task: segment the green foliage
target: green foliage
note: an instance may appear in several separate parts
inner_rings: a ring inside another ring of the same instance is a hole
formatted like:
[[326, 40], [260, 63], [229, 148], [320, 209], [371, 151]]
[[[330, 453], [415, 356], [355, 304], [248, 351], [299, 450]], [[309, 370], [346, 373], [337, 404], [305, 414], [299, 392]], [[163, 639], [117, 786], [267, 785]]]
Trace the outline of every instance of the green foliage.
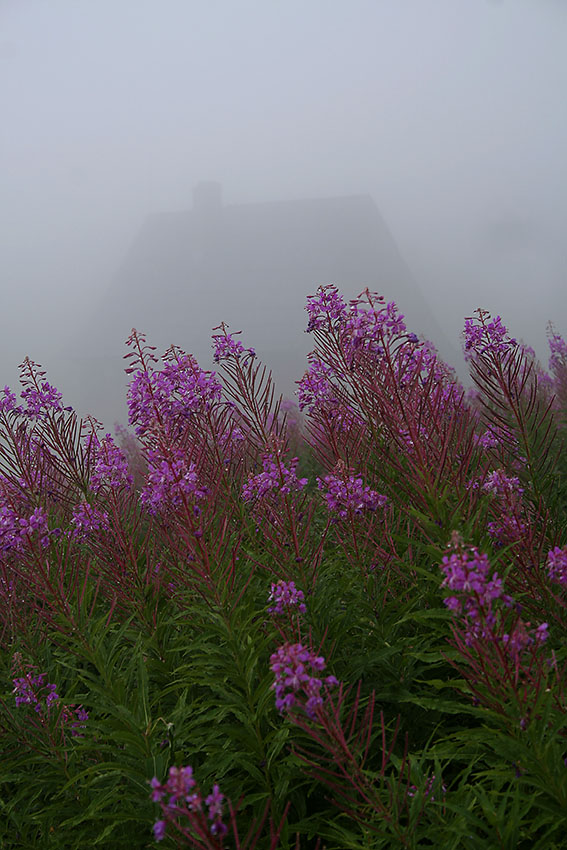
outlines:
[[[100, 442], [84, 440], [97, 429], [56, 407], [37, 414], [0, 403], [0, 848], [135, 850], [156, 846], [151, 826], [168, 812], [158, 794], [152, 803], [150, 782], [167, 783], [171, 768], [191, 765], [207, 830], [199, 836], [190, 806], [179, 817], [177, 832], [171, 814], [163, 846], [303, 850], [560, 849], [567, 833], [567, 629], [565, 583], [549, 581], [546, 554], [566, 541], [567, 469], [563, 446], [565, 388], [556, 383], [554, 396], [536, 364], [519, 349], [478, 348], [471, 366], [481, 396], [470, 405], [447, 368], [403, 331], [383, 329], [384, 310], [367, 294], [374, 336], [350, 349], [347, 317], [313, 324], [334, 410], [314, 405], [307, 428], [293, 412], [283, 416], [268, 372], [242, 353], [227, 362], [224, 394], [183, 397], [184, 385], [206, 387], [214, 379], [176, 349], [169, 350], [162, 372], [142, 337], [134, 335], [136, 369], [155, 394], [138, 415], [139, 442], [130, 448], [135, 481], [99, 484]], [[471, 630], [470, 606], [443, 602], [454, 592], [440, 568], [444, 557], [486, 553], [493, 583], [504, 582], [489, 612], [476, 585], [467, 600], [482, 610]], [[275, 652], [299, 646], [319, 663], [311, 686], [321, 699], [311, 711], [297, 671], [286, 661], [287, 711], [276, 710]], [[341, 513], [323, 498], [325, 475], [359, 492]], [[214, 834], [205, 798], [219, 784], [228, 836]], [[102, 525], [80, 535], [76, 509], [81, 503], [98, 510]], [[276, 582], [300, 591], [304, 606], [275, 607]], [[152, 512], [141, 497], [150, 486], [164, 489], [161, 508]], [[28, 361], [25, 381], [41, 395], [42, 376]], [[47, 516], [42, 534], [26, 524], [37, 508]], [[506, 497], [486, 483], [496, 471], [507, 481]], [[368, 508], [367, 493], [387, 495], [387, 504]], [[162, 410], [159, 393], [174, 373]], [[490, 428], [500, 439], [481, 444]], [[27, 702], [25, 680], [37, 689]]]

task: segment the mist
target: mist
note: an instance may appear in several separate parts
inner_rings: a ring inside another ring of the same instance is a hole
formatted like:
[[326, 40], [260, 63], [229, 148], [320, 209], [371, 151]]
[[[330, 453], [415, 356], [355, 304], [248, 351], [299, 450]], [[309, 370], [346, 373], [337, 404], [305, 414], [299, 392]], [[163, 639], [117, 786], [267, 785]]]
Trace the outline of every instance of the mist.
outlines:
[[[259, 210], [263, 204], [369, 196], [443, 339], [435, 339], [445, 357], [458, 359], [463, 318], [481, 307], [501, 316], [513, 335], [532, 345], [543, 362], [547, 361], [545, 327], [550, 319], [566, 334], [567, 110], [567, 5], [561, 0], [350, 0], [195, 2], [188, 0], [0, 0], [0, 384], [16, 385], [19, 364], [26, 355], [41, 363], [69, 403], [106, 421], [125, 420], [120, 352], [133, 324], [163, 350], [172, 342], [193, 353], [209, 368], [208, 330], [223, 320], [244, 331], [243, 342], [268, 354], [270, 337], [285, 338], [302, 359], [311, 346], [305, 333], [304, 298], [322, 284], [334, 283], [351, 299], [359, 282], [349, 257], [343, 258], [341, 279], [323, 280], [315, 263], [310, 289], [304, 280], [248, 285], [240, 268], [236, 278], [228, 261], [215, 291], [193, 274], [188, 298], [166, 299], [168, 260], [147, 255], [138, 295], [122, 283], [156, 217], [178, 222], [193, 209], [193, 188], [206, 180], [222, 186], [222, 209]], [[283, 392], [290, 394], [301, 373], [289, 374], [283, 360], [269, 363]], [[387, 268], [377, 268], [372, 283], [389, 285]], [[266, 258], [266, 280], [274, 273]], [[400, 304], [409, 317], [413, 304]]]

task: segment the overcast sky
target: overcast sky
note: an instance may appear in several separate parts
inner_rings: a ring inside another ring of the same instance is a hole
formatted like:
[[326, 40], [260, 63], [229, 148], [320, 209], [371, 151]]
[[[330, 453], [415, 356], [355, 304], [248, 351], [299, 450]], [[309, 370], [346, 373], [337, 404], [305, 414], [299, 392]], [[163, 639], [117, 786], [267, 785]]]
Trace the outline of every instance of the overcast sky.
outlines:
[[563, 0], [224, 0], [0, 0], [0, 383], [10, 381], [26, 353], [48, 365], [69, 333], [102, 297], [146, 216], [154, 211], [190, 209], [192, 185], [205, 178], [221, 181], [226, 204], [371, 193], [419, 284], [454, 341], [462, 328], [462, 317], [480, 306], [501, 314], [510, 328], [544, 353], [545, 323], [550, 317], [566, 333], [567, 185], [567, 2]]

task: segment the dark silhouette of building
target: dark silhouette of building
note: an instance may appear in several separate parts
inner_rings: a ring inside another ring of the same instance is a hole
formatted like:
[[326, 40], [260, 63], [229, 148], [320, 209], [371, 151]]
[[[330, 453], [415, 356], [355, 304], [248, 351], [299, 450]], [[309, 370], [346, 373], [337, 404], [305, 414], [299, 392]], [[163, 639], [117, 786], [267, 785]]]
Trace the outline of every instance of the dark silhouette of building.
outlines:
[[100, 315], [91, 321], [105, 347], [92, 352], [99, 360], [96, 370], [107, 389], [100, 388], [101, 401], [108, 402], [108, 385], [112, 370], [120, 369], [119, 360], [125, 352], [123, 343], [133, 326], [147, 334], [148, 340], [162, 351], [172, 342], [195, 355], [205, 368], [211, 368], [211, 329], [224, 320], [232, 331], [243, 331], [241, 338], [246, 347], [252, 346], [271, 369], [281, 391], [290, 396], [306, 367], [306, 355], [314, 342], [304, 331], [307, 323], [306, 296], [314, 293], [319, 285], [334, 283], [349, 300], [367, 287], [395, 301], [405, 315], [410, 329], [433, 340], [447, 358], [450, 350], [372, 198], [368, 195], [223, 206], [220, 185], [210, 182], [195, 186], [192, 210], [151, 215], [144, 224], [109, 289]]

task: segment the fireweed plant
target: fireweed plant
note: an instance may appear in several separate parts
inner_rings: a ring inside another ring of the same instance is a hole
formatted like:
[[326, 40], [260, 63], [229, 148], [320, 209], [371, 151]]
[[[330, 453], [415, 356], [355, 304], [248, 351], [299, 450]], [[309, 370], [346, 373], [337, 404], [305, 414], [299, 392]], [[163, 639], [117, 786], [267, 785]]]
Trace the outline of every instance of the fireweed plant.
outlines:
[[349, 303], [330, 285], [307, 299], [307, 314], [313, 349], [294, 404], [277, 399], [270, 373], [224, 324], [213, 330], [214, 372], [203, 370], [192, 356], [173, 346], [161, 358], [136, 330], [127, 341], [129, 428], [108, 435], [94, 418], [80, 421], [35, 362], [22, 363], [20, 392], [0, 391], [0, 843], [3, 848], [204, 848], [472, 848], [561, 848], [567, 833], [567, 494], [565, 453], [567, 345], [552, 326], [549, 330], [551, 358], [546, 372], [528, 347], [511, 338], [501, 319], [481, 311], [466, 320], [462, 344], [475, 387], [465, 390], [431, 344], [411, 333], [395, 305], [368, 291]]

